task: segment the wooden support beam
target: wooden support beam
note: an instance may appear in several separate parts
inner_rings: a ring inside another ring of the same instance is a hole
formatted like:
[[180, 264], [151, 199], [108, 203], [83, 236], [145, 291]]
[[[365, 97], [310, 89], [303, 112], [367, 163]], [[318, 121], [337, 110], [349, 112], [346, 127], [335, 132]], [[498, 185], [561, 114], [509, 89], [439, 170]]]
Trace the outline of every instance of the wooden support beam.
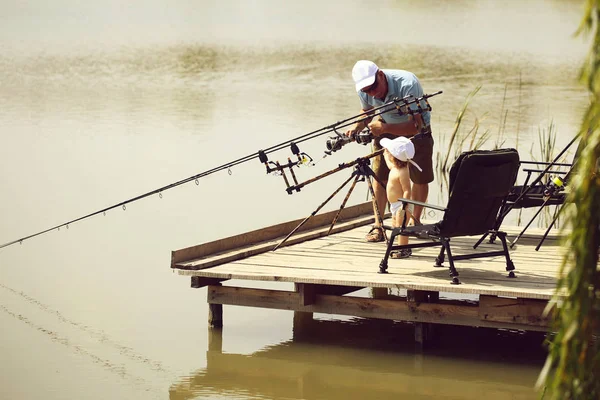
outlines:
[[226, 279], [211, 278], [205, 277], [196, 276], [192, 276], [191, 279], [191, 288], [200, 288], [211, 285], [217, 285], [226, 280]]
[[[316, 289], [316, 294], [337, 295], [340, 296], [348, 294], [359, 290], [364, 289], [364, 287], [350, 286], [332, 285], [328, 285], [318, 284], [320, 285], [315, 285]], [[388, 289], [384, 288], [386, 291]]]
[[428, 302], [428, 299], [427, 292], [419, 290], [407, 290], [407, 301], [408, 301], [416, 303], [423, 303]]
[[479, 314], [481, 319], [487, 321], [492, 321], [504, 323], [514, 323], [548, 327], [549, 321], [549, 316], [544, 316], [543, 313], [548, 301], [543, 300], [502, 298], [493, 296], [481, 295], [480, 299]]
[[384, 287], [373, 287], [372, 289], [371, 287], [371, 292], [372, 298], [377, 299], [386, 298], [389, 294], [389, 289]]
[[300, 294], [296, 292], [232, 287], [208, 286], [208, 302], [212, 304], [223, 304], [320, 313], [345, 315], [372, 318], [469, 326], [546, 331], [546, 327], [538, 323], [530, 324], [528, 319], [519, 318], [520, 322], [504, 320], [496, 320], [488, 318], [481, 318], [479, 307], [467, 302], [463, 305], [458, 305], [454, 302], [447, 302], [441, 299], [439, 303], [415, 303], [394, 300], [365, 298], [346, 296], [316, 295], [312, 304], [305, 305], [301, 304]]
[[306, 305], [313, 304], [316, 294], [336, 295], [339, 296], [354, 292], [355, 291], [363, 289], [362, 287], [349, 286], [331, 285], [312, 284], [300, 283], [294, 283], [295, 292], [300, 293], [300, 305]]

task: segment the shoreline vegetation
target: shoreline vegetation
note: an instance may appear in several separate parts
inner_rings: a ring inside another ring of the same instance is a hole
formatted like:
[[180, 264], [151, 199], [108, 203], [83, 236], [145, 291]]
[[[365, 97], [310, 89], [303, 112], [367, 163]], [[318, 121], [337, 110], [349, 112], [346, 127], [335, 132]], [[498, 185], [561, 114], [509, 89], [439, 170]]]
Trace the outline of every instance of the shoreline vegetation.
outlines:
[[[506, 137], [506, 129], [510, 111], [506, 107], [506, 99], [508, 87], [508, 82], [505, 86], [497, 126], [493, 124], [486, 124], [490, 113], [486, 111], [480, 116], [469, 108], [470, 104], [476, 100], [476, 96], [482, 89], [483, 85], [476, 86], [466, 97], [456, 116], [452, 131], [449, 136], [438, 134], [437, 137], [441, 142], [436, 151], [434, 165], [439, 184], [440, 193], [444, 194], [448, 192], [449, 183], [448, 178], [452, 162], [463, 152], [484, 149], [490, 150], [505, 147], [513, 147], [519, 151], [520, 121], [520, 108], [523, 83], [519, 73], [518, 86], [518, 102], [516, 120], [517, 129], [514, 138], [510, 140]], [[551, 162], [562, 149], [556, 147], [557, 129], [552, 117], [545, 126], [540, 125], [537, 129], [538, 143], [537, 147], [532, 143], [527, 153], [520, 151], [521, 159], [526, 160], [546, 163]], [[536, 220], [537, 227], [546, 228], [554, 218], [560, 206], [544, 207]], [[516, 225], [520, 226], [524, 223], [528, 222], [531, 217], [524, 218], [523, 209], [519, 209], [516, 218]], [[557, 163], [570, 163], [573, 157], [570, 149]], [[562, 227], [562, 218], [559, 217], [552, 229], [557, 230]], [[546, 174], [542, 181], [545, 185], [552, 175]], [[523, 177], [520, 172], [517, 182], [522, 181]], [[447, 136], [449, 144], [444, 144]], [[525, 211], [526, 216], [533, 213]], [[491, 139], [495, 140], [490, 145]], [[556, 170], [562, 170], [558, 166]]]

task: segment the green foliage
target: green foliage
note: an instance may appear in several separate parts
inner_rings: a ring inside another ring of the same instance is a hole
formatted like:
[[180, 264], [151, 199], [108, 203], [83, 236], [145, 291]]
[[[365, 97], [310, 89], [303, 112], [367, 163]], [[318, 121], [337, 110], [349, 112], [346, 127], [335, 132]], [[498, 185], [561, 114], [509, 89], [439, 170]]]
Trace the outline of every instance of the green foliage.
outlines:
[[598, 337], [600, 326], [600, 274], [597, 267], [600, 242], [600, 177], [598, 161], [600, 157], [600, 78], [600, 31], [598, 27], [600, 16], [600, 0], [587, 0], [585, 13], [578, 33], [589, 33], [593, 35], [592, 46], [582, 69], [581, 79], [586, 83], [590, 93], [590, 102], [579, 133], [587, 143], [579, 157], [575, 175], [569, 183], [571, 190], [569, 201], [570, 206], [566, 208], [564, 229], [571, 229], [564, 244], [566, 250], [561, 269], [556, 295], [551, 303], [553, 307], [556, 335], [550, 344], [549, 356], [540, 376], [539, 384], [545, 384], [549, 395], [556, 399], [600, 399], [600, 341]]

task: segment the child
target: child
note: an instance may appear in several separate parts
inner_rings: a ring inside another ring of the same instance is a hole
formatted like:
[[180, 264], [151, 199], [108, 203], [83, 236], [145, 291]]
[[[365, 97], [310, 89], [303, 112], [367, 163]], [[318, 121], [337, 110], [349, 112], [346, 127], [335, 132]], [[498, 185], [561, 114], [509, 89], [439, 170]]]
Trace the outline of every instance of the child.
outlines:
[[[408, 219], [412, 218], [412, 211], [414, 207], [411, 203], [403, 210], [403, 204], [398, 198], [410, 199], [412, 194], [411, 189], [411, 183], [409, 175], [408, 162], [414, 155], [414, 147], [409, 139], [403, 137], [399, 137], [393, 140], [384, 138], [380, 141], [382, 147], [385, 149], [383, 154], [386, 163], [390, 171], [387, 183], [386, 190], [387, 197], [390, 204], [390, 210], [392, 214], [392, 228], [401, 227], [403, 223], [407, 224]], [[410, 257], [412, 253], [412, 249], [401, 249], [390, 254], [390, 258], [405, 258]], [[398, 245], [404, 245], [408, 244], [408, 236], [399, 235]]]

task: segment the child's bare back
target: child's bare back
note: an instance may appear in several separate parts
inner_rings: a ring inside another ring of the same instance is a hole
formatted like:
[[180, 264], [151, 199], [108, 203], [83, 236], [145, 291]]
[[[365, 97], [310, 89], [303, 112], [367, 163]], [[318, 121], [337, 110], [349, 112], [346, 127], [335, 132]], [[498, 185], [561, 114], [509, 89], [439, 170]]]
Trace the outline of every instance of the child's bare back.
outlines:
[[384, 157], [387, 165], [390, 171], [387, 184], [386, 191], [389, 203], [391, 204], [397, 202], [399, 198], [411, 199], [411, 185], [407, 163], [397, 159], [386, 149], [384, 152]]

